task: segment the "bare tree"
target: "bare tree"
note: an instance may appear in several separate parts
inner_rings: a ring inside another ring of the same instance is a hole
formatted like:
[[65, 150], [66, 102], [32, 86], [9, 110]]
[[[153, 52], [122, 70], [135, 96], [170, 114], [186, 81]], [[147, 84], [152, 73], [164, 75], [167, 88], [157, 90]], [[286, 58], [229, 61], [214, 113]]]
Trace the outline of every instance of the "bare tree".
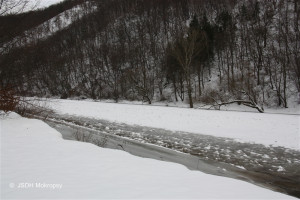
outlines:
[[24, 12], [22, 11], [33, 10], [40, 2], [40, 0], [0, 0], [0, 16], [1, 16], [9, 14], [14, 14]]
[[191, 108], [193, 108], [192, 89], [193, 88], [192, 83], [192, 78], [193, 70], [192, 65], [194, 60], [200, 53], [204, 47], [204, 46], [206, 42], [206, 35], [202, 33], [195, 30], [193, 30], [190, 34], [182, 37], [176, 42], [171, 52], [172, 56], [176, 59], [178, 63], [181, 67], [183, 71], [184, 77], [186, 84], [189, 100], [190, 109]]

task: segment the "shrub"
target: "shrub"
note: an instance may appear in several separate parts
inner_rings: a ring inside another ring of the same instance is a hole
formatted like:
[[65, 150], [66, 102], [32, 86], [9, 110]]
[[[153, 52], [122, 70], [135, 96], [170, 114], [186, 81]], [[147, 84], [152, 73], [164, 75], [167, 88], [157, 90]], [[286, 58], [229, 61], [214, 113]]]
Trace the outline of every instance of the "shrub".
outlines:
[[10, 87], [2, 88], [0, 86], [0, 110], [2, 110], [6, 113], [11, 112], [9, 111], [14, 111], [15, 109], [18, 105], [20, 101], [20, 98], [16, 96], [15, 95], [14, 91]]

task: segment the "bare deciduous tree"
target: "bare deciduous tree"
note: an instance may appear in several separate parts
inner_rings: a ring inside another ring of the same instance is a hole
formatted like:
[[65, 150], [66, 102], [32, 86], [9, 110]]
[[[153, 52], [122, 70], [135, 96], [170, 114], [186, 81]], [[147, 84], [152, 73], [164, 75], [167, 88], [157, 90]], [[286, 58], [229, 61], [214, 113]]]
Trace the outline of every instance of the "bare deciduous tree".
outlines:
[[181, 67], [183, 72], [188, 94], [190, 108], [193, 108], [192, 89], [193, 88], [192, 83], [192, 78], [193, 70], [192, 65], [194, 60], [200, 53], [205, 46], [207, 41], [206, 36], [204, 33], [193, 30], [190, 34], [182, 37], [176, 42], [171, 52], [171, 55], [176, 59], [178, 63]]
[[0, 16], [1, 16], [9, 14], [14, 14], [34, 9], [40, 2], [40, 0], [0, 0]]

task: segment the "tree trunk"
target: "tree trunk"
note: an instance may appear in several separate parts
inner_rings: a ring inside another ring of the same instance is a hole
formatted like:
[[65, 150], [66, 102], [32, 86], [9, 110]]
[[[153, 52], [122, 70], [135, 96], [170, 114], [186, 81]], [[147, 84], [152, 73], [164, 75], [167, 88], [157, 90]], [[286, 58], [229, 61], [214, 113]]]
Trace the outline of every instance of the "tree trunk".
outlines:
[[199, 90], [198, 88], [199, 92], [199, 98], [202, 94], [201, 85], [201, 79], [200, 75], [201, 77], [200, 73], [201, 75], [200, 68], [198, 68], [198, 80]]
[[186, 74], [186, 80], [188, 92], [188, 95], [190, 108], [193, 108], [193, 104], [192, 93], [192, 89], [190, 77], [189, 78]]
[[188, 86], [188, 92], [189, 102], [190, 108], [193, 108], [193, 104], [192, 95], [192, 90], [190, 86]]
[[172, 79], [174, 91], [175, 98], [176, 102], [178, 102], [177, 91], [177, 89], [175, 79]]

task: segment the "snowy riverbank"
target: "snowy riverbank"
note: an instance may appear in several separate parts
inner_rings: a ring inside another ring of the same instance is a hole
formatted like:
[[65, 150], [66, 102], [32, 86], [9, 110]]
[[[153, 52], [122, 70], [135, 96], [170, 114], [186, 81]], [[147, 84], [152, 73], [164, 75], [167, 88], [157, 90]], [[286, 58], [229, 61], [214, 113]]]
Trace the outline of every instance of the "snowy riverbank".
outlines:
[[172, 107], [152, 106], [136, 105], [96, 102], [87, 101], [65, 100], [52, 100], [50, 107], [54, 108], [59, 114], [67, 114], [106, 120], [133, 125], [138, 125], [165, 129], [173, 131], [181, 131], [209, 135], [220, 137], [225, 137], [232, 138], [240, 142], [249, 142], [266, 145], [281, 146], [293, 149], [300, 150], [300, 115], [290, 115], [265, 113], [265, 114], [249, 112], [222, 111], [181, 108]]

